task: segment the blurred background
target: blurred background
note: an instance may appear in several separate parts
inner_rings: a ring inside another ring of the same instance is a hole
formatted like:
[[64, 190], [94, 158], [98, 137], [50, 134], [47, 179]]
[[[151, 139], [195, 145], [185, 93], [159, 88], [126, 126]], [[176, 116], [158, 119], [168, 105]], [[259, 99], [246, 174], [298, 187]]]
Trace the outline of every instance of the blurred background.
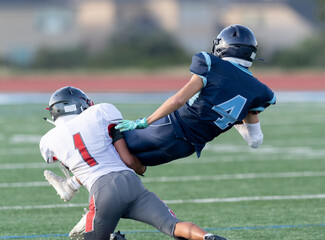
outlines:
[[[202, 51], [210, 52], [213, 40], [222, 29], [231, 24], [241, 24], [253, 29], [259, 45], [257, 56], [266, 61], [255, 61], [251, 69], [255, 76], [276, 92], [277, 104], [260, 115], [264, 137], [263, 145], [258, 149], [252, 151], [234, 129], [227, 132], [209, 143], [199, 159], [194, 155], [148, 171], [144, 179], [146, 186], [164, 200], [184, 203], [171, 206], [180, 218], [195, 222], [200, 226], [216, 231], [230, 239], [250, 239], [269, 240], [275, 238], [285, 240], [325, 240], [325, 210], [325, 130], [324, 125], [325, 103], [325, 0], [83, 0], [0, 0], [0, 239], [22, 239], [49, 240], [66, 239], [69, 231], [81, 217], [83, 207], [87, 206], [87, 192], [84, 188], [69, 204], [63, 203], [44, 179], [42, 170], [50, 168], [60, 175], [57, 165], [46, 165], [39, 152], [39, 140], [53, 125], [43, 121], [43, 117], [51, 117], [46, 109], [51, 94], [60, 87], [70, 85], [81, 88], [95, 103], [106, 102], [115, 104], [125, 119], [136, 119], [150, 114], [168, 97], [184, 85], [191, 77], [189, 70], [193, 54]], [[122, 221], [117, 230], [128, 231], [127, 239], [165, 239], [149, 226], [131, 221]], [[190, 201], [202, 198], [202, 203]]]
[[[325, 0], [199, 0], [26, 0], [0, 0], [0, 92], [41, 92], [51, 92], [62, 85], [73, 84], [82, 87], [87, 87], [89, 91], [112, 92], [141, 92], [174, 91], [183, 85], [190, 77], [188, 70], [191, 62], [192, 55], [201, 51], [211, 52], [212, 41], [223, 28], [231, 24], [242, 24], [251, 28], [255, 34], [259, 45], [257, 57], [266, 59], [254, 63], [253, 70], [260, 79], [276, 90], [325, 90], [324, 68], [325, 64]], [[130, 78], [136, 79], [138, 84], [133, 83]], [[160, 86], [158, 82], [166, 84]]]

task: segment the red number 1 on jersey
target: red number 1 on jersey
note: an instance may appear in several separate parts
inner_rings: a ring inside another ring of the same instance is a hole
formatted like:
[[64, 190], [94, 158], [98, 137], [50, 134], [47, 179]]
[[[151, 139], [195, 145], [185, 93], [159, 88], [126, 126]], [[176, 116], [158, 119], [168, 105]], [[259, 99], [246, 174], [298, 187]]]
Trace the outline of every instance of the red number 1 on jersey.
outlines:
[[85, 145], [81, 136], [80, 133], [78, 133], [74, 135], [73, 136], [75, 147], [75, 149], [78, 149], [84, 161], [90, 166], [94, 166], [98, 164], [94, 158], [89, 154], [88, 150]]

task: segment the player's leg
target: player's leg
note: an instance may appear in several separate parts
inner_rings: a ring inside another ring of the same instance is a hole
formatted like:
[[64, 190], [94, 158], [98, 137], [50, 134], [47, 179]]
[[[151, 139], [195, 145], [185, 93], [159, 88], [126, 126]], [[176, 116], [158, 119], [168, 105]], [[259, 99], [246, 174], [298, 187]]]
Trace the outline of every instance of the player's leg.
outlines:
[[84, 209], [85, 213], [79, 221], [70, 232], [69, 235], [70, 238], [73, 239], [80, 240], [84, 239], [85, 230], [86, 222], [87, 215], [88, 211], [85, 207]]
[[152, 149], [158, 149], [160, 145], [167, 140], [173, 135], [173, 131], [171, 121], [167, 116], [153, 123], [145, 129], [137, 129], [130, 131], [123, 132], [126, 141], [129, 149], [133, 153], [146, 152]]
[[181, 222], [164, 202], [159, 199], [154, 193], [150, 192], [146, 189], [144, 187], [140, 180], [137, 176], [133, 177], [131, 176], [129, 180], [130, 185], [133, 185], [131, 189], [137, 189], [137, 192], [142, 193], [137, 199], [136, 201], [132, 203], [126, 214], [121, 217], [128, 218], [143, 222], [151, 225], [156, 228], [163, 233], [170, 236], [180, 240], [182, 239], [201, 240], [225, 240], [227, 239], [218, 236], [207, 233], [207, 232], [193, 223], [187, 222]]
[[214, 235], [210, 233], [208, 233], [204, 230], [195, 224], [191, 222], [180, 222], [176, 224], [174, 234], [177, 238], [183, 239], [202, 240], [228, 240], [225, 238], [221, 237], [217, 235]]
[[103, 176], [96, 180], [96, 181], [92, 187], [90, 193], [91, 199], [90, 197], [89, 211], [86, 218], [85, 232], [84, 236], [86, 240], [104, 240], [109, 239], [111, 233], [113, 233], [120, 218], [122, 214], [126, 207], [123, 203], [120, 198], [120, 192], [123, 188], [123, 186], [120, 187], [116, 182], [116, 177], [118, 177], [118, 172], [109, 174]]
[[132, 153], [136, 155], [144, 165], [149, 166], [153, 166], [166, 163], [176, 159], [187, 157], [195, 152], [194, 146], [189, 142], [184, 139], [176, 137], [173, 126], [167, 116], [155, 122], [145, 129], [137, 129], [130, 131], [125, 132], [124, 136], [127, 143], [128, 147]]
[[[162, 232], [172, 237], [176, 223], [180, 222], [165, 204], [153, 193], [148, 191], [143, 185], [139, 177], [134, 174], [132, 175], [128, 174], [125, 178], [128, 183], [129, 187], [129, 194], [135, 196], [135, 200], [130, 205], [128, 211], [123, 214], [121, 218], [126, 218], [135, 220], [152, 225]], [[124, 193], [124, 198], [128, 198], [128, 194]]]
[[175, 139], [169, 139], [168, 142], [169, 147], [157, 149], [153, 149], [149, 151], [135, 154], [140, 160], [143, 165], [148, 166], [154, 166], [164, 164], [174, 160], [186, 157], [191, 155], [195, 151], [193, 147], [189, 142], [182, 139], [177, 139], [173, 138]]

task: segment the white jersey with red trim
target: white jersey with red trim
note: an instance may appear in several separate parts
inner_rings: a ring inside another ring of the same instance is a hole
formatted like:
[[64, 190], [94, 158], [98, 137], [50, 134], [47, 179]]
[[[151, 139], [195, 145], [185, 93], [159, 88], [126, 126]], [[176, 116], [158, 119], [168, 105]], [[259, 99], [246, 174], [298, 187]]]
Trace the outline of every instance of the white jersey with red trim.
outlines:
[[95, 181], [100, 177], [108, 173], [116, 171], [128, 170], [133, 171], [124, 164], [117, 152], [112, 143], [112, 139], [109, 134], [109, 129], [118, 123], [122, 119], [122, 115], [112, 104], [102, 103], [90, 107], [80, 114], [67, 121], [63, 121], [58, 124], [56, 120], [56, 127], [52, 129], [41, 138], [40, 145], [40, 150], [43, 157], [47, 163], [52, 163], [57, 159], [63, 163], [81, 182], [89, 191]]

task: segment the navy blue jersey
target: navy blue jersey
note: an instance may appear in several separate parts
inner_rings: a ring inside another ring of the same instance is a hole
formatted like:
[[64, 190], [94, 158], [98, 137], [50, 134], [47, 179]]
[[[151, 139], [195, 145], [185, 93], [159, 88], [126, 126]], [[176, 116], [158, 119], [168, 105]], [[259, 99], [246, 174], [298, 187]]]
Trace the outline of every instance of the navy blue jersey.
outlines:
[[170, 115], [177, 135], [178, 136], [186, 139], [194, 144], [198, 155], [206, 143], [212, 140], [220, 134], [230, 129], [233, 125], [241, 122], [246, 116], [249, 111], [256, 111], [261, 112], [271, 104], [275, 104], [275, 95], [267, 86], [256, 79], [246, 68], [231, 62], [222, 60], [221, 58], [205, 52], [202, 52], [193, 56], [190, 71], [203, 79], [204, 87], [182, 107]]

